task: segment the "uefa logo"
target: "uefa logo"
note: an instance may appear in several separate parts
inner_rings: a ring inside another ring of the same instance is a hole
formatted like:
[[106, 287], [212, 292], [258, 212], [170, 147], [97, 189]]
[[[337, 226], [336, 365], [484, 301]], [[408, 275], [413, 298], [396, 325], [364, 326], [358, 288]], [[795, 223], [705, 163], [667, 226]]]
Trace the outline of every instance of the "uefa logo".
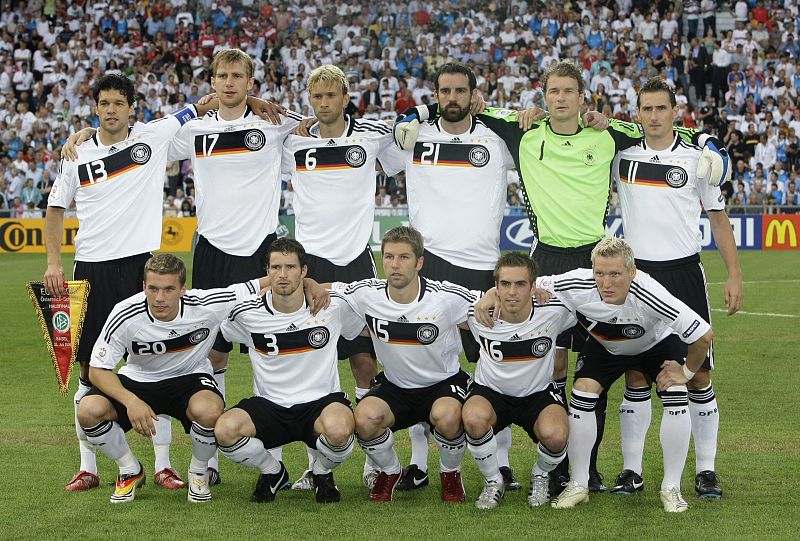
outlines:
[[265, 137], [263, 133], [259, 130], [250, 130], [244, 134], [244, 143], [247, 148], [252, 151], [257, 151], [264, 147], [265, 143]]
[[551, 348], [552, 344], [552, 340], [548, 337], [540, 337], [533, 341], [531, 349], [531, 353], [537, 358], [541, 358], [547, 355]]
[[418, 328], [417, 333], [417, 338], [420, 343], [424, 345], [430, 344], [434, 342], [438, 336], [439, 330], [435, 325], [427, 324], [423, 324]]
[[347, 164], [354, 168], [360, 167], [365, 164], [366, 158], [366, 153], [364, 149], [360, 146], [353, 146], [348, 148], [345, 154], [345, 160]]
[[190, 343], [194, 344], [198, 344], [204, 341], [208, 337], [210, 333], [209, 329], [204, 328], [194, 331], [189, 337]]
[[130, 153], [131, 160], [135, 163], [140, 165], [148, 162], [150, 158], [151, 154], [151, 150], [149, 146], [143, 143], [138, 143], [131, 148]]
[[317, 327], [310, 330], [308, 336], [308, 341], [311, 346], [316, 349], [319, 349], [323, 347], [328, 343], [329, 339], [329, 331], [324, 327]]
[[489, 152], [487, 148], [481, 145], [477, 145], [472, 147], [469, 152], [468, 157], [468, 162], [475, 167], [484, 167], [488, 162], [490, 157]]

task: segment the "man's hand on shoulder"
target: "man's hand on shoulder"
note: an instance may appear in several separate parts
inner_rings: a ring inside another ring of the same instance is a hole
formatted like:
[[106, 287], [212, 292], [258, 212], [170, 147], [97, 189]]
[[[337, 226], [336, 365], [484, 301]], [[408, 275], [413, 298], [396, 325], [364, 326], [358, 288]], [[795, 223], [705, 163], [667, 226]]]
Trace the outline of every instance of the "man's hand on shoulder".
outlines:
[[61, 159], [67, 161], [74, 161], [78, 159], [77, 151], [77, 147], [90, 138], [98, 131], [95, 128], [87, 127], [69, 136], [69, 137], [61, 150]]

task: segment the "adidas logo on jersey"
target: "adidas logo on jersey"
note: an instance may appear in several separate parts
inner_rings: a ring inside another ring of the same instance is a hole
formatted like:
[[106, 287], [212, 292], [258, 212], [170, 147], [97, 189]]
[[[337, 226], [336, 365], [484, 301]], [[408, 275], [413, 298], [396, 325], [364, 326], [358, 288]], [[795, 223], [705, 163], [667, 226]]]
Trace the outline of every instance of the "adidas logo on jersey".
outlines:
[[401, 316], [402, 317], [398, 318], [398, 322], [408, 323], [408, 320], [405, 315], [401, 315]]
[[658, 156], [656, 155], [649, 160], [652, 163], [660, 163], [660, 160]]
[[293, 331], [298, 329], [292, 322], [289, 327], [287, 327], [286, 331]]
[[561, 145], [563, 146], [561, 147], [569, 147], [574, 146], [568, 141], [567, 141]]
[[170, 330], [168, 337], [175, 337], [179, 336], [177, 332], [174, 330]]
[[329, 139], [327, 143], [326, 142], [326, 146], [335, 146], [336, 144], [336, 143], [333, 139]]
[[521, 339], [518, 334], [515, 333], [514, 335], [509, 338], [509, 341], [517, 341], [521, 340]]
[[457, 137], [453, 137], [455, 138], [451, 139], [450, 143], [461, 143], [462, 141]]
[[110, 154], [116, 153], [118, 149], [114, 146], [111, 146], [108, 152]]

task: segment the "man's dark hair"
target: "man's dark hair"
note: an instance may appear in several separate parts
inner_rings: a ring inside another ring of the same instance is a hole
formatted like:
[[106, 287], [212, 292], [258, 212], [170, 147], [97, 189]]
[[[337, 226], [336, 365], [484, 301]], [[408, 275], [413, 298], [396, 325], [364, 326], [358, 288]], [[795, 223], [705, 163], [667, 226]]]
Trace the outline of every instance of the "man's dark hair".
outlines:
[[664, 79], [657, 77], [653, 77], [644, 84], [639, 91], [637, 97], [637, 107], [640, 107], [641, 95], [645, 93], [653, 93], [664, 92], [668, 94], [672, 108], [676, 106], [676, 100], [674, 92]]
[[529, 255], [519, 252], [509, 252], [504, 254], [498, 259], [493, 272], [493, 276], [496, 284], [499, 278], [499, 269], [507, 267], [521, 267], [527, 269], [529, 277], [531, 283], [534, 284], [538, 275], [538, 268], [534, 260]]
[[465, 64], [457, 62], [452, 62], [450, 63], [446, 63], [439, 67], [434, 77], [434, 83], [435, 89], [438, 93], [439, 87], [439, 79], [442, 74], [460, 74], [465, 75], [468, 79], [469, 89], [472, 93], [477, 87], [476, 77], [473, 71]]
[[292, 254], [296, 254], [298, 258], [301, 268], [307, 265], [307, 256], [304, 248], [301, 243], [293, 239], [287, 238], [279, 238], [271, 243], [267, 253], [267, 270], [268, 270], [270, 263], [272, 253]]
[[135, 93], [133, 84], [131, 80], [124, 76], [116, 74], [106, 74], [99, 79], [93, 87], [92, 94], [96, 104], [98, 102], [100, 92], [106, 90], [116, 90], [126, 97], [129, 106], [133, 106]]

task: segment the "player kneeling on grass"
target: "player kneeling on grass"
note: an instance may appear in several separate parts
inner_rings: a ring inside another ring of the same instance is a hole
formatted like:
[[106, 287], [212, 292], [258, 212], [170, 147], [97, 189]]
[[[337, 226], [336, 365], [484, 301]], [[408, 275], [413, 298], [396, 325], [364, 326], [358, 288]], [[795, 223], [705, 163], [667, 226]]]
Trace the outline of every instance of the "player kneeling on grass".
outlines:
[[[213, 380], [211, 366], [207, 358], [219, 325], [236, 303], [258, 292], [267, 282], [263, 279], [214, 290], [185, 290], [186, 268], [180, 259], [170, 254], [158, 254], [147, 260], [144, 269], [144, 291], [117, 304], [111, 313], [92, 352], [89, 373], [93, 386], [79, 403], [77, 417], [90, 442], [119, 465], [119, 474], [111, 503], [133, 501], [137, 488], [145, 484], [145, 474], [142, 465], [132, 453], [124, 433], [132, 428], [144, 436], [151, 437], [158, 414], [166, 414], [180, 420], [192, 440], [192, 456], [189, 468], [189, 502], [205, 502], [211, 499], [207, 475], [208, 462], [216, 448], [214, 426], [224, 407], [224, 401]], [[127, 353], [126, 364], [116, 374], [112, 371]]]
[[485, 479], [483, 489], [475, 504], [478, 509], [492, 509], [497, 507], [504, 494], [504, 485], [497, 459], [497, 444], [494, 434], [513, 423], [521, 426], [538, 445], [538, 457], [532, 471], [528, 503], [532, 508], [548, 504], [548, 474], [565, 458], [568, 433], [568, 425], [566, 407], [553, 380], [555, 341], [559, 333], [575, 325], [575, 315], [554, 296], [547, 304], [534, 304], [532, 297], [537, 272], [534, 261], [528, 255], [512, 252], [500, 257], [494, 271], [500, 318], [490, 327], [479, 324], [471, 313], [468, 322], [469, 328], [481, 348], [472, 385], [462, 411], [462, 418], [467, 437], [467, 445]]
[[[660, 496], [665, 512], [681, 512], [689, 509], [680, 492], [680, 481], [688, 450], [691, 429], [686, 384], [702, 364], [713, 333], [709, 324], [700, 316], [648, 275], [635, 267], [633, 250], [624, 239], [606, 237], [596, 245], [591, 254], [592, 269], [579, 269], [558, 275], [538, 278], [537, 286], [557, 295], [565, 305], [575, 312], [579, 322], [591, 334], [578, 357], [569, 409], [569, 456], [573, 478], [551, 504], [556, 508], [569, 508], [589, 500], [588, 484], [590, 455], [596, 436], [595, 410], [600, 393], [611, 386], [627, 370], [637, 370], [656, 381], [664, 409], [661, 428], [664, 470]], [[690, 344], [684, 361], [681, 341]]]
[[272, 502], [278, 490], [290, 484], [286, 467], [267, 450], [298, 440], [319, 452], [311, 470], [316, 500], [320, 503], [340, 502], [341, 496], [331, 472], [350, 455], [354, 446], [354, 418], [347, 395], [341, 391], [338, 370], [337, 343], [340, 336], [352, 341], [364, 328], [364, 322], [340, 295], [331, 292], [331, 305], [313, 316], [304, 299], [302, 284], [307, 272], [306, 252], [297, 240], [283, 238], [272, 242], [267, 253], [271, 291], [260, 297], [250, 299], [236, 306], [220, 329], [225, 339], [248, 346], [253, 371], [255, 396], [241, 401], [221, 416], [216, 424], [215, 431], [220, 450], [226, 457], [245, 466], [259, 469], [260, 475], [250, 500], [257, 503]]

